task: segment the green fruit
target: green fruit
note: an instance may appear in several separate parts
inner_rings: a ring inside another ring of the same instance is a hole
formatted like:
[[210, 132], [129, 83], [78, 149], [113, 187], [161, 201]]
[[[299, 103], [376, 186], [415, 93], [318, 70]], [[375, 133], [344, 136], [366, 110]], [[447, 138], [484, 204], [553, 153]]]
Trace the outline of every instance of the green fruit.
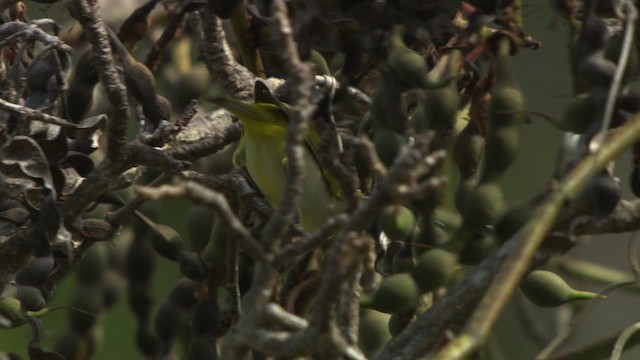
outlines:
[[479, 176], [475, 176], [465, 180], [461, 180], [456, 190], [455, 197], [455, 201], [456, 207], [459, 211], [463, 211], [470, 195], [478, 185]]
[[379, 128], [374, 137], [374, 142], [377, 154], [381, 161], [387, 166], [391, 166], [398, 155], [401, 149], [407, 142], [405, 137], [389, 129]]
[[422, 82], [427, 79], [428, 69], [425, 59], [419, 54], [413, 50], [408, 48], [404, 42], [403, 37], [405, 30], [404, 26], [400, 25], [395, 25], [390, 35], [389, 50], [387, 61], [394, 73], [402, 80], [408, 84], [419, 87], [422, 86]]
[[565, 106], [563, 115], [561, 119], [554, 123], [560, 130], [581, 134], [586, 132], [590, 125], [594, 122], [597, 110], [595, 101], [590, 93], [583, 93], [578, 95]]
[[[420, 224], [420, 229], [418, 234], [416, 238], [416, 243], [421, 244], [427, 245], [430, 247], [435, 247], [440, 246], [447, 242], [450, 237], [448, 232], [441, 226], [435, 223], [431, 220], [423, 218]], [[417, 247], [415, 250], [418, 255], [424, 252], [424, 247]]]
[[445, 284], [449, 277], [455, 270], [457, 266], [457, 258], [455, 254], [444, 250], [435, 248], [422, 253], [418, 259], [416, 265], [411, 273], [412, 277], [418, 285], [422, 293], [433, 291]]
[[491, 95], [491, 101], [489, 107], [490, 118], [489, 123], [489, 132], [486, 139], [485, 156], [485, 165], [480, 182], [488, 182], [497, 180], [514, 160], [517, 154], [519, 138], [519, 128], [523, 121], [524, 115], [524, 97], [511, 72], [509, 61], [509, 55], [511, 43], [507, 37], [502, 37], [500, 41], [496, 69], [496, 80]]
[[19, 300], [15, 298], [11, 297], [6, 297], [2, 296], [0, 299], [0, 328], [10, 329], [24, 324], [26, 323], [26, 319], [20, 310], [21, 308], [21, 304]]
[[579, 291], [575, 290], [569, 285], [558, 275], [549, 271], [541, 270], [537, 270], [530, 273], [523, 281], [520, 286], [525, 296], [537, 306], [547, 308], [556, 307], [573, 301], [582, 300], [587, 300], [600, 296], [596, 293], [585, 291]]
[[95, 285], [101, 281], [105, 270], [107, 267], [108, 257], [107, 250], [103, 245], [105, 244], [94, 244], [91, 249], [87, 252], [82, 260], [78, 265], [78, 270], [76, 273], [76, 278], [77, 284], [84, 285]]
[[170, 292], [168, 296], [166, 301], [181, 307], [186, 310], [190, 309], [197, 301], [196, 296], [196, 292], [200, 285], [200, 283], [184, 277], [177, 280]]
[[156, 337], [152, 329], [146, 325], [138, 327], [135, 337], [138, 348], [147, 358], [159, 358], [160, 349], [160, 342]]
[[603, 171], [591, 179], [584, 190], [587, 199], [592, 207], [592, 212], [595, 219], [599, 224], [606, 220], [613, 211], [614, 211], [621, 199], [620, 183], [607, 171]]
[[125, 280], [119, 272], [110, 268], [109, 270], [104, 273], [101, 282], [101, 287], [103, 307], [106, 309], [110, 309], [112, 306], [116, 304], [125, 283]]
[[407, 325], [411, 323], [411, 317], [401, 313], [396, 313], [391, 315], [388, 322], [388, 329], [390, 334], [394, 337], [400, 333], [401, 331], [405, 329]]
[[502, 243], [506, 241], [531, 219], [531, 215], [542, 198], [543, 197], [538, 197], [510, 208], [500, 217], [495, 226], [495, 233], [498, 241]]
[[18, 327], [27, 323], [27, 317], [40, 317], [49, 313], [52, 310], [48, 308], [44, 308], [38, 311], [31, 311], [23, 312], [21, 309], [21, 301], [15, 298], [8, 296], [0, 296], [0, 328], [10, 329], [13, 328]]
[[479, 169], [484, 152], [485, 140], [480, 134], [475, 134], [471, 132], [474, 127], [471, 123], [463, 129], [461, 133], [456, 138], [453, 145], [452, 152], [453, 157], [459, 169], [461, 179], [468, 179], [477, 174]]
[[179, 306], [169, 301], [165, 301], [158, 310], [154, 319], [154, 328], [157, 336], [163, 349], [161, 352], [167, 354], [173, 346], [174, 341], [175, 341], [186, 318], [186, 311]]
[[363, 307], [386, 313], [393, 313], [406, 311], [417, 306], [420, 298], [420, 291], [416, 283], [410, 275], [406, 273], [395, 274], [385, 278], [378, 289], [372, 294], [361, 298], [360, 303]]
[[[461, 98], [456, 81], [449, 81], [447, 85], [439, 89], [429, 90], [425, 91], [426, 96], [426, 100], [423, 106], [424, 116], [423, 120], [425, 123], [417, 123], [415, 129], [418, 134], [429, 129], [436, 130], [436, 140], [433, 146], [434, 149], [449, 147], [455, 131], [455, 127], [456, 115], [461, 102]], [[447, 68], [442, 76], [445, 78], [456, 78], [460, 69], [460, 65], [461, 54], [459, 50], [453, 50], [447, 54]]]
[[45, 281], [55, 266], [55, 260], [51, 254], [37, 257], [20, 269], [15, 278], [15, 282], [20, 285], [26, 285], [38, 287]]
[[458, 167], [460, 176], [460, 181], [456, 190], [455, 199], [456, 207], [460, 210], [464, 210], [464, 204], [468, 197], [470, 192], [476, 187], [480, 174], [479, 170], [485, 149], [485, 138], [476, 132], [476, 126], [470, 122], [455, 139], [452, 150], [453, 157]]
[[490, 106], [490, 127], [517, 126], [521, 124], [524, 118], [524, 96], [513, 80], [497, 81], [492, 92], [492, 96]]
[[505, 204], [501, 187], [496, 183], [490, 182], [479, 184], [471, 193], [465, 204], [464, 217], [464, 225], [467, 229], [480, 230], [489, 225], [492, 225], [502, 214]]
[[152, 284], [148, 283], [129, 283], [128, 296], [129, 305], [137, 318], [142, 322], [146, 321], [148, 318], [152, 308], [154, 297], [153, 295]]
[[390, 317], [389, 315], [375, 310], [363, 309], [361, 312], [359, 322], [359, 328], [358, 345], [367, 358], [374, 358], [391, 338], [387, 324]]
[[[626, 70], [623, 78], [625, 82], [631, 81], [637, 79], [640, 74], [640, 61], [637, 46], [632, 45], [630, 49]], [[604, 57], [609, 60], [618, 63], [620, 57], [620, 53], [622, 48], [623, 38], [622, 34], [616, 34], [607, 42]]]
[[180, 235], [180, 234], [171, 227], [163, 224], [157, 223], [138, 212], [137, 216], [148, 225], [151, 231], [150, 238], [150, 242], [155, 251], [160, 255], [172, 261], [179, 261], [181, 256], [181, 251], [185, 248]]
[[218, 359], [218, 355], [216, 345], [216, 338], [212, 336], [195, 336], [192, 340], [189, 346], [189, 360], [214, 360]]
[[102, 294], [97, 283], [96, 285], [87, 287], [85, 286], [80, 286], [76, 287], [72, 298], [70, 304], [74, 308], [80, 309], [84, 311], [78, 311], [72, 310], [68, 312], [69, 321], [72, 328], [77, 334], [85, 334], [95, 325], [102, 308]]
[[402, 126], [405, 126], [404, 121], [400, 121], [400, 117], [403, 116], [403, 107], [402, 94], [404, 90], [404, 84], [387, 69], [383, 68], [380, 71], [380, 76], [378, 83], [371, 96], [371, 104], [369, 110], [371, 117], [371, 124], [374, 129], [381, 129], [392, 130], [401, 133], [405, 130]]
[[411, 244], [404, 244], [394, 255], [392, 262], [392, 267], [393, 273], [407, 273], [412, 271], [415, 265], [412, 248]]
[[512, 74], [509, 59], [511, 42], [509, 38], [503, 37], [500, 41], [496, 66], [496, 80], [491, 95], [491, 102], [489, 107], [490, 115], [490, 127], [519, 126], [523, 119], [524, 101], [524, 97]]
[[31, 286], [21, 285], [17, 285], [17, 291], [16, 298], [20, 301], [21, 307], [21, 312], [34, 311], [39, 311], [45, 308], [46, 302], [40, 290], [35, 287]]
[[383, 86], [384, 82], [384, 77], [379, 82], [378, 86], [374, 89], [371, 95], [371, 103], [369, 111], [371, 117], [371, 121], [377, 128], [383, 127], [387, 127], [385, 120], [387, 105], [385, 98], [386, 97], [386, 93]]
[[460, 262], [466, 264], [478, 264], [491, 254], [497, 247], [497, 242], [494, 236], [490, 236], [480, 233], [478, 233], [471, 238], [466, 244], [463, 251], [460, 256]]
[[204, 206], [191, 206], [187, 216], [187, 235], [194, 250], [199, 251], [207, 242], [209, 238], [215, 217], [213, 210]]
[[84, 358], [89, 351], [87, 342], [85, 342], [82, 335], [78, 334], [73, 331], [67, 331], [59, 337], [54, 348], [56, 352], [63, 356], [66, 359], [75, 359]]
[[90, 48], [82, 54], [76, 63], [75, 69], [70, 81], [67, 95], [68, 99], [73, 99], [73, 101], [68, 101], [68, 115], [70, 120], [74, 123], [80, 123], [83, 119], [85, 115], [91, 108], [93, 104], [93, 95], [95, 87], [99, 80], [98, 74], [93, 62], [93, 52]]
[[405, 29], [403, 25], [395, 25], [392, 30], [389, 39], [387, 62], [389, 66], [397, 77], [407, 84], [414, 87], [419, 87], [424, 89], [437, 88], [443, 86], [447, 82], [439, 82], [431, 77], [425, 60], [420, 54], [406, 46], [403, 39]]
[[397, 205], [391, 205], [382, 209], [378, 216], [377, 223], [378, 229], [383, 232], [393, 241], [403, 241], [412, 235], [416, 222], [415, 216], [411, 210], [405, 207]]
[[180, 256], [179, 263], [180, 270], [183, 275], [188, 278], [194, 280], [205, 280], [207, 273], [208, 268], [198, 253], [191, 251], [183, 251]]
[[517, 127], [503, 127], [499, 128], [492, 128], [487, 136], [485, 148], [485, 165], [481, 180], [482, 182], [497, 181], [500, 177], [514, 161], [517, 155], [517, 151], [519, 147], [519, 132]]
[[210, 284], [220, 284], [224, 279], [226, 275], [228, 258], [227, 249], [227, 234], [223, 224], [219, 221], [215, 221], [212, 228], [210, 238], [202, 252], [202, 258], [211, 268], [210, 273], [211, 275]]
[[194, 306], [191, 324], [192, 331], [195, 336], [210, 336], [215, 337], [216, 332], [220, 324], [221, 317], [220, 310], [217, 305], [216, 301], [201, 300]]

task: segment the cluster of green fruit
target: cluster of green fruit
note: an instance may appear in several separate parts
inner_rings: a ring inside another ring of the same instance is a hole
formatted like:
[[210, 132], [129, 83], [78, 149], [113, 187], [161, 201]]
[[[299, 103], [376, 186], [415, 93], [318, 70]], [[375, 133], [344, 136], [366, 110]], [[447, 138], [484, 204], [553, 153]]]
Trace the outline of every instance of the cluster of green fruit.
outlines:
[[[213, 359], [217, 358], [216, 335], [219, 330], [221, 316], [217, 301], [218, 293], [226, 274], [227, 240], [223, 227], [215, 220], [211, 210], [201, 207], [194, 207], [188, 217], [193, 226], [189, 228], [190, 246], [186, 245], [176, 231], [169, 227], [155, 222], [141, 214], [137, 214], [140, 221], [138, 227], [142, 233], [133, 241], [128, 253], [129, 273], [129, 301], [138, 321], [138, 327], [136, 339], [138, 347], [145, 355], [150, 357], [167, 356], [175, 353], [175, 344], [185, 324], [190, 320], [192, 333], [188, 352], [192, 358]], [[151, 315], [151, 307], [153, 299], [151, 288], [154, 268], [154, 254], [158, 254], [169, 260], [177, 263], [182, 274], [152, 319]]]
[[[390, 240], [386, 256], [392, 257], [392, 275], [385, 276], [377, 289], [361, 298], [362, 313], [360, 327], [361, 334], [360, 345], [367, 355], [373, 355], [392, 337], [405, 327], [416, 314], [426, 311], [437, 297], [438, 289], [454, 285], [462, 269], [462, 264], [478, 264], [502, 242], [506, 241], [528, 220], [537, 200], [506, 211], [500, 180], [517, 156], [520, 128], [524, 118], [524, 97], [512, 74], [508, 58], [515, 52], [515, 43], [511, 37], [499, 33], [487, 40], [488, 47], [495, 56], [493, 74], [477, 85], [470, 99], [469, 120], [460, 132], [456, 133], [462, 98], [455, 82], [460, 66], [460, 55], [456, 49], [439, 58], [447, 60], [438, 80], [434, 80], [422, 56], [404, 45], [402, 26], [395, 26], [391, 34], [387, 63], [381, 66], [380, 79], [372, 97], [371, 117], [376, 151], [385, 165], [390, 166], [408, 141], [409, 135], [431, 130], [436, 133], [435, 149], [451, 149], [460, 174], [455, 200], [463, 221], [459, 224], [454, 222], [449, 229], [440, 225], [434, 214], [436, 204], [422, 201], [385, 207], [378, 216], [377, 229]], [[598, 294], [574, 290], [558, 275], [549, 271], [539, 270], [532, 273], [520, 284], [525, 296], [540, 307], [555, 307], [573, 301], [593, 298]], [[402, 105], [401, 92], [415, 88], [419, 89], [417, 104], [410, 119], [401, 126], [403, 109], [392, 108]]]
[[74, 290], [69, 302], [70, 310], [68, 310], [68, 329], [58, 338], [54, 348], [56, 352], [68, 359], [90, 357], [100, 346], [102, 338], [102, 330], [99, 324], [100, 317], [117, 301], [122, 284], [124, 280], [109, 263], [114, 258], [113, 250], [107, 243], [100, 243], [92, 247], [78, 265]]
[[[500, 182], [501, 177], [516, 158], [518, 148], [520, 127], [522, 123], [524, 107], [524, 98], [511, 72], [509, 60], [513, 45], [511, 39], [506, 36], [497, 36], [494, 42], [496, 56], [495, 65], [495, 81], [492, 87], [487, 115], [473, 113], [469, 122], [463, 132], [464, 136], [456, 139], [453, 154], [458, 165], [461, 178], [456, 197], [458, 207], [464, 219], [462, 225], [453, 237], [452, 248], [468, 256], [467, 261], [474, 262], [482, 260], [497, 244], [493, 239], [486, 239], [483, 233], [487, 227], [493, 227], [505, 212], [506, 206]], [[488, 128], [485, 139], [476, 131], [478, 127]], [[485, 119], [488, 124], [477, 124]], [[485, 101], [482, 96], [476, 101]], [[514, 228], [518, 228], [523, 224], [516, 224]]]

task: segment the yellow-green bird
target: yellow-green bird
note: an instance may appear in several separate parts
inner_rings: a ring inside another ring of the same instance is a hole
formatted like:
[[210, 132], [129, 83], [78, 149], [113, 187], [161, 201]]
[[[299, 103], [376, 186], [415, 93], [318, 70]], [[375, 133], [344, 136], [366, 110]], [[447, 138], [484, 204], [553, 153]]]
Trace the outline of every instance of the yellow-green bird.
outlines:
[[[245, 167], [252, 179], [272, 206], [276, 208], [280, 202], [286, 177], [285, 141], [291, 107], [281, 102], [271, 94], [265, 83], [259, 80], [255, 83], [254, 104], [248, 104], [232, 98], [222, 96], [209, 99], [239, 118], [244, 127], [244, 134], [239, 147], [234, 156], [234, 164]], [[340, 188], [338, 183], [323, 173], [316, 155], [320, 140], [318, 133], [310, 126], [305, 134], [304, 171], [304, 183], [302, 197], [299, 206], [300, 224], [305, 231], [312, 232], [318, 230], [328, 218], [344, 210], [344, 203], [340, 201]]]

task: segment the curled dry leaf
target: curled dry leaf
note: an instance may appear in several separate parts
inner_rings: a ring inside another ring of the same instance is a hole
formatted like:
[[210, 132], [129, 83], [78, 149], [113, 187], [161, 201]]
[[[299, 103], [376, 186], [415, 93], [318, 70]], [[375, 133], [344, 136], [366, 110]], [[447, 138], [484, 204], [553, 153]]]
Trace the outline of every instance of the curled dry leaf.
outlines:
[[41, 148], [36, 141], [29, 137], [23, 136], [17, 136], [8, 140], [0, 150], [0, 156], [3, 165], [17, 165], [24, 174], [32, 178], [41, 179], [44, 183], [45, 187], [55, 192], [52, 176], [49, 167], [49, 163]]

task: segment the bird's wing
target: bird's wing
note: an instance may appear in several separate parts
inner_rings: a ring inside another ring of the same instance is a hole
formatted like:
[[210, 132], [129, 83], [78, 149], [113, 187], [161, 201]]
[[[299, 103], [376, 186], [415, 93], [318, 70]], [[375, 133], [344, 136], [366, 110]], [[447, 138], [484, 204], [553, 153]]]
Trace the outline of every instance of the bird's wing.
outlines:
[[[338, 181], [324, 170], [320, 165], [317, 151], [318, 151], [320, 145], [321, 139], [313, 124], [310, 124], [305, 133], [305, 142], [313, 157], [321, 170], [323, 175], [332, 194], [339, 199], [341, 196], [341, 187]], [[254, 103], [269, 103], [278, 106], [286, 115], [289, 120], [293, 113], [293, 109], [290, 105], [283, 102], [273, 95], [266, 84], [262, 80], [257, 80], [254, 89]], [[283, 168], [286, 168], [286, 158], [283, 162]]]

